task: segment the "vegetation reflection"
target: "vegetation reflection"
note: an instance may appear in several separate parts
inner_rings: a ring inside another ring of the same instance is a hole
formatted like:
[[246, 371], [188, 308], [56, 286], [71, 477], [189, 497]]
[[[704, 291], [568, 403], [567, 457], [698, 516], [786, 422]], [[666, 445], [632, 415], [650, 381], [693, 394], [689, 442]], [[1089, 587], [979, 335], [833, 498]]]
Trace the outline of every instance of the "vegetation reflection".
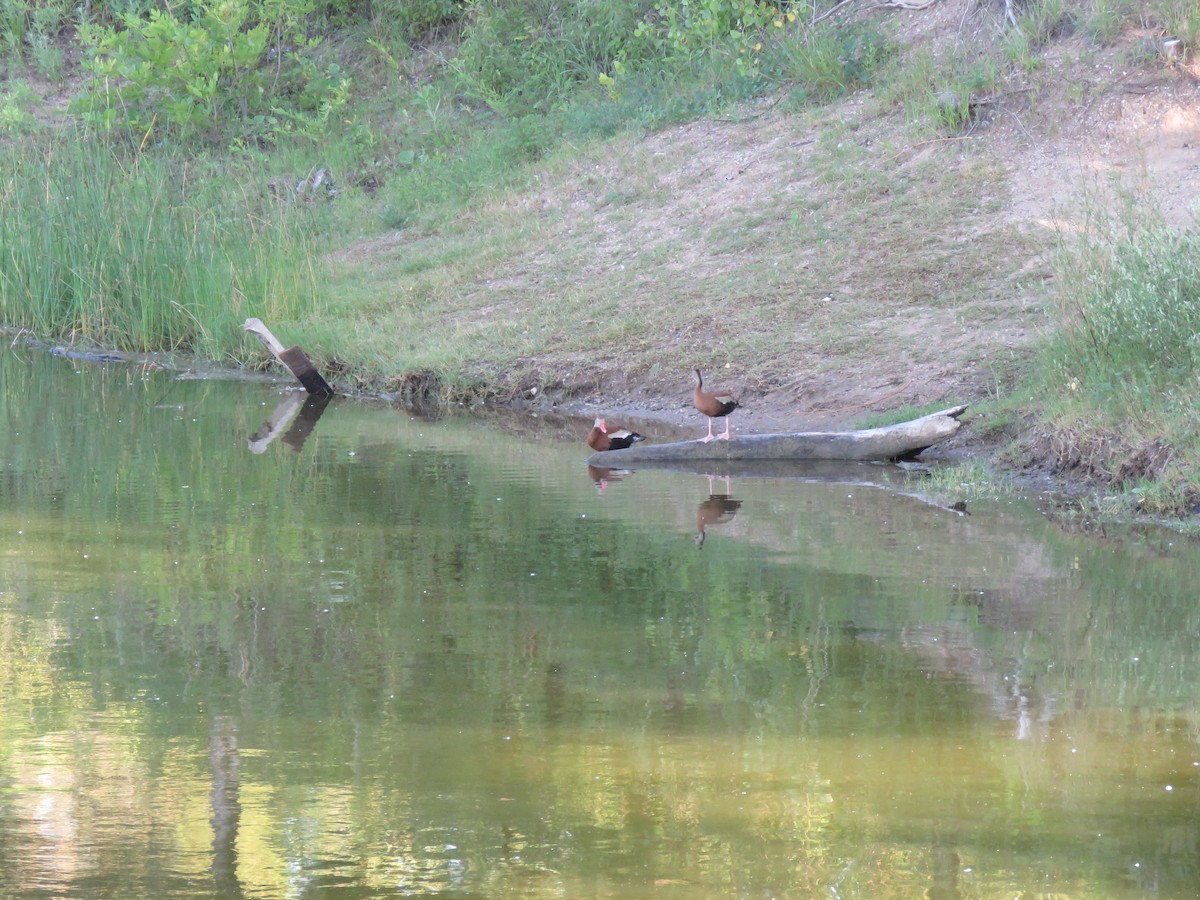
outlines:
[[[592, 480], [579, 442], [509, 437], [498, 422], [433, 422], [334, 400], [299, 453], [279, 442], [256, 454], [247, 443], [277, 402], [257, 386], [223, 384], [127, 367], [103, 368], [12, 348], [1, 356], [0, 420], [8, 436], [0, 495], [0, 782], [0, 883], [5, 891], [71, 894], [121, 884], [137, 895], [296, 896], [346, 884], [374, 894], [446, 891], [553, 896], [667, 890], [911, 895], [935, 888], [965, 893], [1072, 884], [1103, 893], [1189, 885], [1200, 873], [1192, 818], [1197, 782], [1195, 559], [1161, 535], [1112, 544], [1054, 531], [1021, 504], [983, 503], [969, 517], [868, 484], [900, 473], [866, 471], [857, 482], [638, 472]], [[737, 502], [736, 515], [705, 521], [706, 541], [696, 546], [697, 517], [714, 497]]]

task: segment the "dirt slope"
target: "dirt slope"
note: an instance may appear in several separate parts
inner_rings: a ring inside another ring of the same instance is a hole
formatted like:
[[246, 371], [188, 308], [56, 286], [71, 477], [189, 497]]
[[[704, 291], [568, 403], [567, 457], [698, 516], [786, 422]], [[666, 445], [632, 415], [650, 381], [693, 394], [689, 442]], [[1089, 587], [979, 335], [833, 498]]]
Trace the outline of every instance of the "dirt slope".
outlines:
[[[938, 166], [966, 168], [987, 162], [999, 168], [1004, 184], [969, 230], [957, 236], [964, 246], [1007, 226], [1040, 249], [1001, 284], [985, 285], [977, 301], [963, 297], [950, 304], [912, 302], [901, 310], [881, 309], [880, 298], [888, 292], [913, 290], [917, 280], [934, 293], [954, 287], [937, 280], [956, 277], [944, 261], [889, 284], [866, 279], [870, 260], [854, 260], [843, 284], [830, 283], [800, 320], [780, 320], [781, 343], [787, 344], [776, 367], [760, 365], [755, 372], [719, 371], [720, 380], [743, 397], [737, 424], [752, 432], [846, 424], [867, 412], [932, 403], [978, 402], [1002, 391], [1046, 323], [1047, 288], [1053, 287], [1044, 251], [1058, 233], [1083, 227], [1085, 212], [1115, 201], [1117, 187], [1158, 208], [1175, 225], [1191, 223], [1200, 191], [1200, 71], [1154, 59], [1137, 68], [1124, 61], [1161, 46], [1161, 34], [1135, 33], [1097, 53], [1082, 35], [1064, 38], [1047, 49], [1039, 67], [995, 97], [979, 98], [976, 122], [967, 134], [935, 140], [914, 140], [898, 114], [884, 117], [859, 95], [848, 99], [829, 114], [852, 124], [858, 140], [889, 148], [886, 163], [935, 161]], [[640, 148], [647, 165], [665, 161], [655, 174], [668, 199], [647, 204], [636, 226], [605, 229], [606, 212], [598, 195], [581, 186], [571, 197], [544, 196], [539, 204], [569, 204], [599, 227], [596, 260], [619, 259], [690, 229], [712, 229], [729, 211], [747, 208], [779, 194], [780, 160], [799, 155], [821, 135], [797, 115], [753, 114], [740, 121], [699, 121], [648, 137]], [[595, 388], [571, 409], [604, 409], [680, 422], [695, 422], [677, 375], [661, 378], [641, 373], [627, 379], [612, 369], [588, 374]], [[946, 1], [927, 11], [904, 13], [909, 40], [937, 45], [969, 45], [975, 36], [994, 33], [974, 0]], [[814, 330], [854, 330], [855, 346], [830, 349], [826, 338], [805, 334], [806, 322]], [[729, 260], [699, 255], [677, 261], [699, 279], [707, 266], [729, 264]], [[673, 336], [677, 339], [717, 343], [719, 335], [715, 332]], [[835, 321], [822, 311], [841, 306]]]

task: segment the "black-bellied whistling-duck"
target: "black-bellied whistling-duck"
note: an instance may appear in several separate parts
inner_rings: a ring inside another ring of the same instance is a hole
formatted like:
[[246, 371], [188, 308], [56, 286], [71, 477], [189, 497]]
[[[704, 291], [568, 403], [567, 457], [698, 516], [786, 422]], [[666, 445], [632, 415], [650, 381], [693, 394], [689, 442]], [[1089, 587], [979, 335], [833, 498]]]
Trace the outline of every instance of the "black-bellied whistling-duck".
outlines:
[[641, 434], [624, 429], [609, 429], [604, 419], [598, 416], [587, 438], [587, 443], [593, 450], [603, 451], [627, 448], [636, 442], [645, 439]]
[[[707, 443], [715, 438], [726, 440], [730, 439], [730, 425], [728, 417], [739, 405], [736, 399], [727, 391], [707, 392], [703, 390], [703, 382], [701, 373], [699, 369], [694, 369], [697, 383], [693, 392], [693, 402], [696, 409], [708, 417], [708, 434], [700, 440]], [[726, 421], [726, 428], [724, 434], [715, 437], [712, 432], [712, 418], [725, 417]]]

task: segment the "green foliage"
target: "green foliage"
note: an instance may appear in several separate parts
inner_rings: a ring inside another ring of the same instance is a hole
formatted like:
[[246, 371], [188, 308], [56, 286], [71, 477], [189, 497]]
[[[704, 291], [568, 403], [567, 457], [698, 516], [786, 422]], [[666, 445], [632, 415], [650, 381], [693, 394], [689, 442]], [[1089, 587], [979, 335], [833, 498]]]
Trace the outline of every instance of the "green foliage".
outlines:
[[231, 173], [228, 163], [209, 176], [198, 163], [177, 166], [168, 160], [145, 154], [131, 165], [79, 134], [29, 141], [5, 149], [0, 164], [13, 176], [0, 201], [0, 321], [46, 335], [68, 335], [110, 346], [140, 350], [184, 348], [220, 359], [246, 316], [295, 319], [311, 309], [315, 296], [315, 277], [310, 266], [299, 211], [255, 187], [260, 181], [249, 172]]
[[764, 70], [769, 70], [772, 78], [793, 84], [809, 101], [828, 102], [869, 84], [882, 64], [897, 53], [897, 49], [877, 26], [869, 22], [844, 23], [832, 21], [809, 27], [793, 27], [784, 29], [777, 40], [770, 41], [764, 51]]
[[947, 506], [962, 503], [1001, 498], [1012, 494], [1013, 486], [1010, 480], [1002, 474], [994, 473], [983, 460], [974, 459], [963, 462], [949, 463], [932, 467], [923, 479], [915, 485], [921, 494], [937, 500]]
[[[403, 153], [399, 168], [388, 187], [384, 223], [386, 227], [398, 227], [406, 223], [421, 209], [444, 204], [450, 208], [479, 194], [502, 188], [528, 176], [522, 166], [538, 159], [560, 141], [560, 135], [555, 120], [535, 114], [496, 121], [485, 129], [447, 126], [446, 130], [434, 135], [427, 135], [423, 149]], [[446, 147], [446, 141], [452, 135], [457, 135], [459, 143]]]
[[25, 82], [17, 80], [9, 83], [8, 87], [0, 93], [0, 134], [17, 135], [30, 131], [35, 122], [32, 109], [37, 100], [36, 92]]
[[0, 0], [0, 48], [5, 54], [20, 62], [25, 60], [27, 51], [34, 50], [35, 64], [39, 57], [45, 57], [45, 48], [76, 14], [76, 7], [67, 0]]
[[592, 82], [598, 74], [612, 68], [635, 25], [638, 6], [608, 0], [586, 0], [580, 3], [563, 4], [550, 0], [474, 0], [455, 64], [461, 90], [471, 99], [508, 114], [519, 115], [536, 110], [545, 111], [560, 106], [578, 85]]
[[1155, 215], [1130, 203], [1122, 219], [1092, 213], [1082, 236], [1063, 241], [1057, 259], [1057, 288], [1053, 297], [1057, 323], [1026, 379], [1034, 404], [1038, 406], [1059, 459], [1131, 492], [1117, 500], [1122, 509], [1160, 515], [1189, 513], [1200, 500], [1200, 431], [1195, 414], [1195, 388], [1200, 370], [1200, 231], [1170, 228]]
[[[1086, 389], [1116, 396], [1138, 395], [1192, 382], [1200, 372], [1200, 234], [1195, 230], [1176, 231], [1161, 223], [1134, 220], [1124, 223], [1121, 236], [1111, 241], [1064, 245], [1060, 254], [1057, 305], [1061, 328], [1052, 348], [1052, 360], [1065, 377], [1068, 390]], [[1103, 223], [1099, 234], [1115, 234], [1110, 223]]]
[[1130, 0], [1093, 0], [1090, 10], [1085, 11], [1081, 16], [1081, 25], [1091, 40], [1103, 46], [1111, 45], [1118, 39], [1124, 28]]
[[91, 77], [85, 96], [73, 107], [87, 123], [105, 132], [127, 133], [136, 142], [197, 139], [213, 142], [223, 139], [273, 141], [286, 129], [317, 130], [346, 99], [349, 81], [334, 63], [321, 70], [311, 52], [316, 43], [304, 35], [304, 16], [312, 9], [312, 0], [202, 0], [190, 21], [156, 9], [145, 18], [127, 13], [120, 28], [96, 24], [80, 30], [90, 55], [87, 64]]
[[634, 36], [647, 47], [652, 48], [652, 54], [643, 52], [647, 56], [654, 55], [670, 63], [686, 62], [715, 51], [734, 54], [745, 71], [755, 71], [758, 66], [758, 53], [762, 48], [762, 32], [770, 27], [781, 28], [797, 21], [797, 14], [757, 0], [665, 0], [655, 5], [653, 12], [640, 20]]
[[612, 81], [604, 96], [575, 96], [570, 106], [563, 113], [566, 131], [574, 135], [593, 137], [608, 137], [627, 129], [654, 131], [726, 110], [733, 104], [761, 94], [766, 82], [743, 73], [730, 57], [708, 57], [693, 61], [684, 67], [669, 71], [648, 67], [631, 71]]
[[1003, 44], [1005, 55], [1027, 71], [1032, 71], [1039, 63], [1037, 53], [1050, 41], [1066, 32], [1073, 23], [1072, 13], [1065, 7], [1063, 0], [1035, 0], [1027, 5], [1023, 6], [1014, 26], [1005, 33]]
[[20, 59], [25, 43], [26, 35], [29, 30], [31, 22], [32, 7], [28, 0], [0, 0], [0, 40], [6, 53]]
[[1189, 56], [1195, 55], [1200, 48], [1200, 5], [1193, 0], [1155, 0], [1151, 5], [1155, 19], [1159, 22], [1166, 36], [1179, 39], [1183, 45], [1184, 53]]
[[469, 3], [464, 0], [375, 0], [371, 4], [372, 18], [378, 21], [386, 21], [390, 27], [395, 27], [409, 40], [419, 40], [461, 20]]
[[973, 98], [991, 93], [999, 82], [1000, 73], [994, 61], [986, 57], [967, 57], [961, 54], [947, 54], [939, 58], [924, 50], [917, 50], [880, 80], [880, 95], [884, 103], [903, 105], [909, 125], [919, 134], [956, 134], [967, 130], [973, 122]]
[[45, 33], [34, 33], [29, 36], [30, 59], [34, 69], [37, 73], [47, 80], [62, 84], [67, 78], [66, 53], [62, 46], [54, 42]]
[[898, 423], [907, 421], [944, 410], [950, 405], [944, 399], [916, 407], [906, 405], [895, 409], [864, 414], [854, 420], [854, 428], [859, 429], [869, 429], [885, 427]]

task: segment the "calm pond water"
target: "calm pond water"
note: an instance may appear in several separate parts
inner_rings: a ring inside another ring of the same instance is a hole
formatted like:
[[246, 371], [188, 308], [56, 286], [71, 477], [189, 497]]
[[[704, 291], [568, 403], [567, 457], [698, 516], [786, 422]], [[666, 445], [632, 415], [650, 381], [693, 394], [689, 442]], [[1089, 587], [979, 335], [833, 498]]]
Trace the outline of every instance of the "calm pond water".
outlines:
[[[583, 437], [591, 422], [514, 417], [419, 419], [396, 409], [339, 399], [288, 421], [277, 386], [189, 379], [124, 365], [84, 364], [17, 347], [0, 352], [0, 892], [2, 897], [372, 897], [438, 893], [461, 897], [807, 897], [1194, 896], [1200, 881], [1200, 553], [1169, 533], [1107, 543], [1055, 529], [1026, 501], [975, 503], [966, 516], [920, 499], [902, 471], [888, 466], [734, 472], [730, 482], [684, 471], [588, 472]], [[283, 426], [273, 441], [261, 427], [276, 414]]]

